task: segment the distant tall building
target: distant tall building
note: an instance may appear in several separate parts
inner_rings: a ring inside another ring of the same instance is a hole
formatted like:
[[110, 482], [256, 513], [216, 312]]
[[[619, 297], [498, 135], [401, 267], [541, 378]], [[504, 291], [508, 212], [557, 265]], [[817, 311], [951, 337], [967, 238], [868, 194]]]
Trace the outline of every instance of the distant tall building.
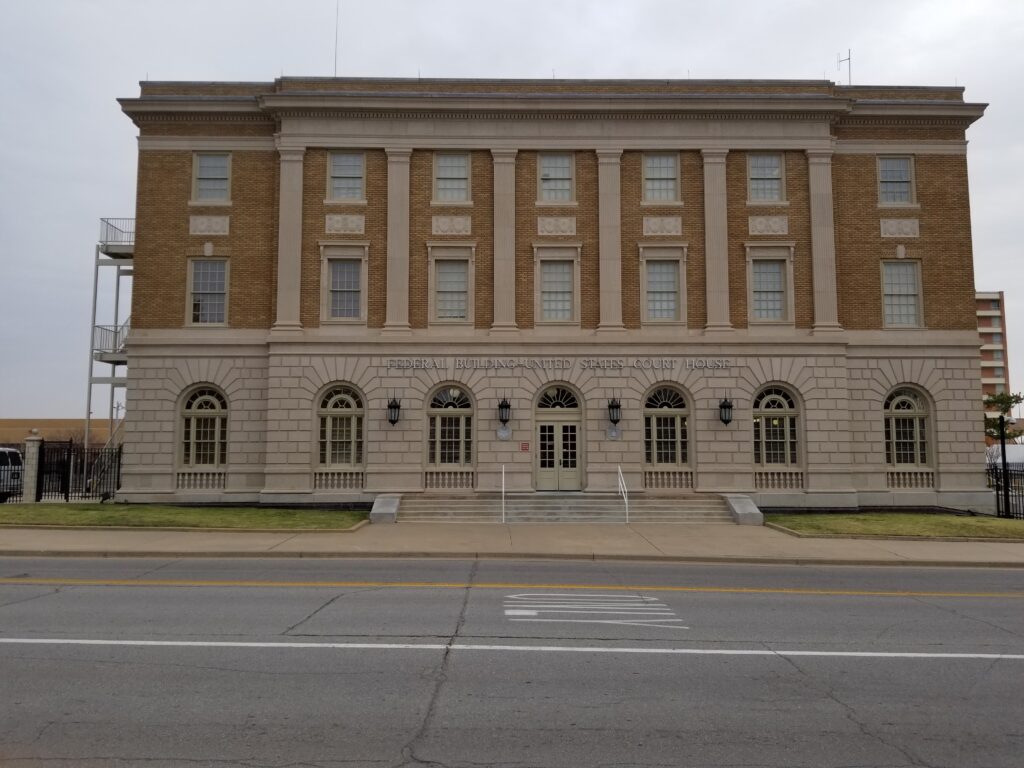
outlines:
[[[981, 338], [981, 380], [983, 397], [1011, 391], [1009, 385], [1004, 293], [1000, 291], [997, 292], [979, 292], [975, 295], [979, 334]], [[988, 415], [998, 415], [996, 412]]]

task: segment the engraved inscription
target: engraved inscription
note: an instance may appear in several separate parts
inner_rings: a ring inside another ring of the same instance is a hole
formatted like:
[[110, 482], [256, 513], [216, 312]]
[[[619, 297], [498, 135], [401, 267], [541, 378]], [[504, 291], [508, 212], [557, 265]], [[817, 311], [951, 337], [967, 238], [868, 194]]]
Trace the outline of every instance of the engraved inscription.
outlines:
[[229, 235], [229, 216], [198, 216], [194, 215], [189, 217], [189, 230], [191, 235]]
[[788, 216], [783, 215], [781, 216], [749, 216], [749, 234], [754, 235], [784, 235], [788, 234]]
[[881, 219], [881, 237], [909, 238], [915, 238], [919, 237], [919, 219]]
[[538, 235], [576, 235], [576, 217], [538, 217]]
[[365, 216], [358, 214], [328, 214], [326, 218], [325, 231], [330, 234], [364, 234], [365, 226]]
[[666, 235], [678, 236], [682, 234], [682, 218], [677, 216], [645, 216], [643, 219], [643, 234], [651, 236]]
[[442, 216], [432, 216], [432, 234], [437, 235], [467, 235], [471, 234], [471, 216]]

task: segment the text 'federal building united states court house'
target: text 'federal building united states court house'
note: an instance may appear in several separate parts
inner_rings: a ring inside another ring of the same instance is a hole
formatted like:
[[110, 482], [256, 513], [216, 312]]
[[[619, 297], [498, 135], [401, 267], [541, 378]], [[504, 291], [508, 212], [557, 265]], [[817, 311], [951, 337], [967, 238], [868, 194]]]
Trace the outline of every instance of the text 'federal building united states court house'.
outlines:
[[894, 504], [990, 508], [979, 450], [982, 422], [965, 132], [986, 106], [964, 102], [962, 88], [840, 86], [827, 81], [425, 80], [284, 77], [267, 83], [148, 82], [120, 105], [139, 128], [138, 194], [122, 497], [127, 500], [194, 500], [331, 503], [372, 499], [380, 493], [472, 493], [508, 491], [614, 492], [621, 476], [633, 497], [701, 492], [749, 494], [760, 505], [818, 507]]

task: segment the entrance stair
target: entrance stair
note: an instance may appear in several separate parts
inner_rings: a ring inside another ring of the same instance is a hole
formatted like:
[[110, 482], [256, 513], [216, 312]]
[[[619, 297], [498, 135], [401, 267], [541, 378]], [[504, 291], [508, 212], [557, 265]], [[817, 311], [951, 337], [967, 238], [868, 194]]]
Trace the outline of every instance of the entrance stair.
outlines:
[[[510, 523], [573, 522], [602, 523], [625, 523], [623, 498], [613, 493], [550, 493], [538, 492], [505, 494], [505, 521]], [[473, 495], [403, 494], [398, 509], [398, 522], [501, 522], [501, 493], [480, 492]], [[724, 499], [720, 495], [691, 493], [672, 496], [630, 496], [630, 523], [711, 523], [732, 524], [734, 520]]]

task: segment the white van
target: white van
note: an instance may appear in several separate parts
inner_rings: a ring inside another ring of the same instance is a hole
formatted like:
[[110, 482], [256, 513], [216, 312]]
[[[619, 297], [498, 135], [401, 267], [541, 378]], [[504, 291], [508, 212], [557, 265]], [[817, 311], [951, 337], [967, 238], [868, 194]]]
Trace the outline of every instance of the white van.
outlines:
[[22, 455], [17, 449], [0, 447], [0, 503], [4, 503], [11, 497], [21, 495], [23, 490], [24, 469]]

